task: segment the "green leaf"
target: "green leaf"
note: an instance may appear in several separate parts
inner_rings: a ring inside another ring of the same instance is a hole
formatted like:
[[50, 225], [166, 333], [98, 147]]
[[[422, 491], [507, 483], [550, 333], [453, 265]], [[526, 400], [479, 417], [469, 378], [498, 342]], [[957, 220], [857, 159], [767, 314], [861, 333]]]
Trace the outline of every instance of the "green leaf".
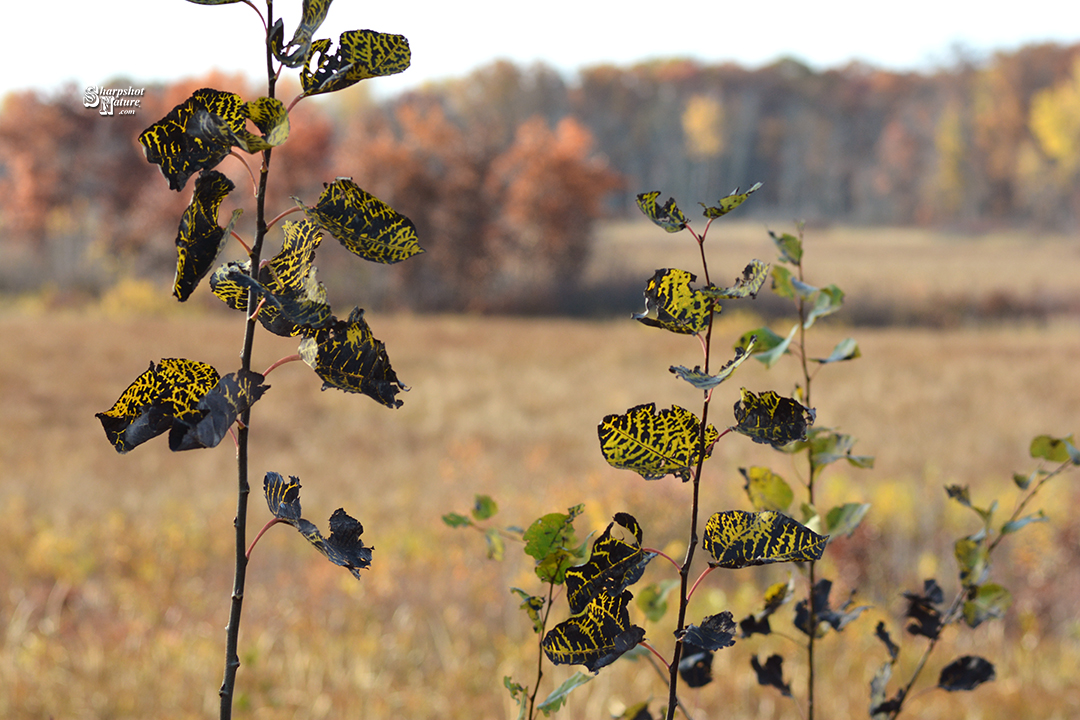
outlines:
[[[222, 201], [235, 187], [231, 180], [215, 170], [203, 170], [197, 179], [191, 201], [181, 218], [175, 242], [178, 255], [173, 294], [182, 302], [186, 301], [202, 278], [207, 274], [229, 237], [227, 230], [218, 225], [218, 213]], [[230, 227], [241, 211], [237, 209], [234, 213]]]
[[768, 657], [763, 666], [756, 655], [751, 658], [751, 665], [756, 674], [759, 685], [775, 687], [784, 697], [791, 697], [790, 684], [783, 681], [783, 658], [776, 653]]
[[276, 98], [261, 97], [245, 104], [246, 116], [262, 131], [262, 135], [256, 135], [244, 129], [235, 133], [234, 143], [249, 153], [259, 152], [281, 145], [289, 136], [290, 124], [285, 105]]
[[453, 512], [442, 516], [443, 522], [452, 528], [466, 527], [473, 525], [472, 521], [466, 516]]
[[[765, 339], [764, 343], [759, 338], [759, 343], [755, 348], [754, 357], [770, 369], [783, 355], [788, 353], [789, 346], [799, 328], [799, 324], [795, 323], [786, 337], [782, 338], [766, 328], [762, 328], [750, 332], [755, 333], [760, 332]], [[739, 344], [744, 343], [741, 338]]]
[[407, 387], [400, 382], [391, 366], [383, 343], [375, 338], [363, 315], [363, 310], [355, 307], [347, 321], [336, 321], [303, 340], [299, 348], [300, 357], [324, 380], [323, 389], [335, 388], [354, 393], [362, 393], [391, 408], [401, 407], [402, 401], [395, 398], [398, 391], [408, 391]]
[[720, 299], [728, 298], [735, 299], [750, 297], [755, 298], [769, 273], [769, 264], [754, 258], [744, 269], [741, 277], [736, 279], [734, 286], [721, 289], [711, 285], [702, 290], [708, 296]]
[[584, 546], [577, 546], [573, 525], [574, 519], [583, 512], [584, 506], [580, 504], [568, 509], [567, 513], [550, 513], [534, 521], [522, 536], [525, 546], [524, 551], [536, 560], [535, 572], [542, 581], [557, 584], [564, 584], [566, 571], [574, 561], [584, 555]]
[[833, 508], [825, 515], [825, 527], [833, 541], [842, 536], [850, 537], [861, 522], [871, 505], [867, 503], [847, 503]]
[[318, 550], [333, 564], [347, 568], [355, 578], [360, 579], [360, 570], [370, 566], [373, 548], [365, 546], [360, 537], [363, 532], [363, 526], [339, 507], [329, 519], [330, 535], [324, 538], [314, 524], [302, 518], [299, 497], [300, 479], [292, 475], [287, 482], [277, 472], [267, 472], [264, 479], [264, 493], [271, 513], [279, 519], [293, 526]]
[[769, 510], [781, 512], [786, 512], [794, 498], [794, 492], [788, 483], [780, 476], [772, 472], [769, 468], [757, 466], [748, 468], [738, 468], [746, 481], [744, 487], [754, 511], [762, 511]]
[[1042, 458], [1051, 462], [1060, 463], [1068, 461], [1075, 465], [1080, 465], [1080, 453], [1075, 446], [1075, 441], [1072, 435], [1062, 438], [1057, 438], [1047, 435], [1040, 435], [1033, 439], [1030, 448], [1030, 453], [1033, 458]]
[[594, 676], [584, 674], [580, 672], [576, 672], [551, 693], [547, 697], [546, 699], [537, 706], [539, 710], [543, 712], [545, 716], [549, 716], [561, 708], [565, 703], [568, 695], [574, 690], [590, 681]]
[[744, 193], [740, 193], [738, 188], [728, 195], [720, 199], [716, 206], [708, 206], [703, 203], [700, 203], [704, 209], [704, 217], [711, 219], [718, 218], [729, 213], [747, 200], [750, 195], [761, 187], [763, 183], [757, 182]]
[[795, 299], [797, 295], [794, 285], [795, 279], [791, 271], [787, 268], [780, 265], [772, 266], [771, 274], [773, 278], [771, 288], [775, 294], [782, 298], [791, 299]]
[[773, 349], [784, 341], [783, 337], [778, 335], [766, 326], [765, 326], [743, 333], [733, 347], [736, 351], [743, 350], [749, 352], [752, 350], [755, 355]]
[[703, 372], [698, 365], [692, 371], [683, 366], [670, 366], [669, 371], [686, 381], [699, 390], [708, 391], [714, 388], [730, 377], [733, 372], [750, 356], [756, 342], [756, 338], [752, 336], [745, 348], [737, 348], [735, 357], [724, 365], [716, 375], [709, 375]]
[[[312, 46], [312, 38], [314, 33], [321, 25], [325, 19], [332, 0], [304, 0], [301, 20], [292, 38], [284, 48], [273, 47], [275, 57], [287, 67], [296, 68], [308, 61]], [[279, 19], [272, 30], [272, 36], [280, 38], [283, 32], [283, 21]]]
[[786, 233], [779, 235], [770, 230], [769, 234], [780, 253], [780, 261], [787, 262], [796, 265], [800, 264], [803, 252], [802, 243], [799, 237]]
[[1043, 522], [1048, 519], [1041, 509], [1035, 513], [1007, 522], [1001, 527], [1000, 533], [1004, 535], [1016, 532], [1028, 524], [1036, 522]]
[[350, 252], [370, 261], [386, 264], [393, 264], [423, 252], [418, 243], [415, 227], [411, 220], [395, 211], [388, 205], [360, 188], [348, 178], [340, 178], [326, 186], [315, 207], [309, 208], [297, 201], [308, 216], [336, 237]]
[[241, 132], [246, 118], [245, 105], [238, 95], [209, 88], [204, 88], [194, 92], [185, 102], [173, 108], [164, 118], [143, 131], [138, 138], [148, 161], [159, 166], [173, 190], [181, 191], [189, 177], [200, 170], [213, 168], [230, 153], [232, 145], [231, 133]]
[[616, 597], [603, 593], [594, 598], [585, 609], [552, 628], [546, 635], [540, 645], [552, 664], [581, 664], [594, 673], [637, 645], [644, 638], [645, 630], [631, 624], [627, 607], [632, 595], [628, 589]]
[[708, 326], [710, 314], [720, 309], [717, 303], [702, 291], [690, 288], [690, 283], [696, 280], [696, 276], [688, 272], [677, 269], [658, 269], [648, 282], [645, 291], [645, 312], [635, 313], [632, 317], [645, 325], [661, 328], [678, 334], [697, 334], [703, 332]]
[[805, 562], [820, 559], [829, 538], [813, 532], [793, 519], [779, 512], [767, 511], [753, 513], [734, 510], [712, 514], [706, 525], [702, 547], [714, 557], [716, 567], [736, 569], [779, 562]]
[[[648, 403], [630, 409], [623, 415], [614, 414], [606, 416], [597, 428], [603, 455], [608, 463], [617, 468], [633, 470], [647, 480], [657, 480], [671, 473], [687, 481], [701, 454], [700, 440], [701, 432], [700, 422], [694, 414], [677, 405], [656, 413], [655, 403]], [[711, 424], [706, 428], [704, 442], [704, 458], [710, 457], [712, 447], [720, 434]]]
[[200, 417], [198, 403], [219, 382], [220, 376], [216, 369], [204, 363], [185, 359], [168, 358], [155, 365], [152, 361], [148, 369], [129, 385], [109, 410], [96, 414], [109, 440], [120, 454], [126, 453], [144, 442], [170, 430], [176, 420], [196, 419]]
[[511, 676], [504, 676], [504, 686], [510, 693], [512, 698], [518, 705], [518, 713], [517, 720], [524, 720], [525, 718], [529, 703], [528, 688], [512, 680]]
[[404, 71], [411, 64], [411, 52], [408, 41], [404, 36], [377, 32], [369, 30], [353, 30], [340, 34], [337, 53], [329, 53], [332, 42], [328, 39], [320, 39], [313, 42], [300, 74], [304, 96], [309, 96], [341, 90], [365, 79], [393, 75]]
[[471, 513], [474, 519], [481, 521], [489, 519], [497, 513], [498, 509], [497, 503], [488, 495], [476, 494], [474, 501], [474, 505]]
[[985, 659], [975, 656], [964, 656], [951, 663], [942, 670], [939, 679], [938, 687], [948, 691], [972, 690], [979, 685], [995, 679], [995, 673], [994, 666]]
[[238, 416], [252, 406], [270, 386], [263, 385], [264, 375], [242, 369], [224, 376], [199, 400], [194, 412], [175, 418], [170, 429], [169, 442], [170, 449], [174, 451], [216, 447], [226, 435]]
[[988, 620], [1002, 618], [1013, 602], [1011, 594], [1006, 588], [996, 584], [988, 583], [978, 587], [974, 594], [969, 596], [963, 606], [963, 616], [969, 627], [974, 628]]
[[779, 396], [773, 391], [765, 391], [758, 396], [742, 387], [741, 399], [734, 404], [734, 414], [737, 424], [733, 429], [757, 442], [779, 448], [792, 442], [805, 439], [807, 430], [814, 421], [817, 411], [803, 406], [795, 400]]
[[862, 468], [872, 468], [874, 464], [874, 456], [856, 456], [851, 453], [856, 440], [851, 435], [837, 432], [829, 428], [812, 428], [807, 431], [807, 440], [788, 447], [791, 451], [798, 452], [809, 447], [817, 474], [828, 465], [842, 459], [848, 461], [852, 466]]
[[[612, 596], [619, 595], [627, 587], [637, 582], [649, 562], [656, 556], [655, 552], [645, 553], [641, 547], [643, 532], [635, 517], [626, 513], [617, 513], [602, 535], [595, 540], [589, 560], [582, 565], [567, 569], [565, 575], [567, 600], [572, 613], [581, 612], [591, 600], [603, 591]], [[632, 543], [613, 536], [611, 532], [615, 523], [628, 530], [635, 536]]]
[[539, 615], [545, 603], [545, 598], [538, 596], [534, 596], [519, 588], [513, 587], [510, 593], [517, 594], [522, 600], [519, 608], [524, 610], [528, 615], [533, 625], [534, 632], [538, 634], [542, 632], [544, 625], [544, 619]]
[[810, 310], [803, 324], [805, 329], [809, 329], [817, 319], [834, 313], [841, 309], [845, 296], [842, 290], [835, 285], [831, 285], [818, 291], [813, 297], [813, 301]]
[[969, 587], [981, 584], [985, 579], [988, 572], [988, 549], [984, 541], [985, 535], [981, 531], [980, 533], [957, 540], [954, 546], [954, 552], [960, 571], [960, 580], [964, 587]]
[[651, 622], [659, 622], [666, 613], [668, 608], [667, 597], [673, 589], [679, 586], [679, 580], [668, 579], [657, 583], [651, 583], [639, 591], [637, 598], [637, 605]]
[[851, 338], [846, 338], [838, 343], [828, 357], [824, 358], [810, 358], [815, 362], [826, 364], [850, 360], [861, 357], [861, 352], [855, 339]]
[[639, 194], [636, 199], [639, 209], [651, 220], [666, 231], [672, 233], [680, 231], [686, 227], [688, 220], [676, 204], [674, 198], [669, 198], [667, 202], [662, 206], [656, 203], [661, 191], [654, 191], [646, 193]]
[[946, 491], [950, 498], [955, 500], [962, 505], [971, 509], [980, 516], [985, 526], [988, 527], [993, 515], [997, 508], [997, 500], [993, 501], [990, 507], [986, 509], [980, 508], [972, 504], [968, 487], [964, 486], [951, 485], [945, 487]]
[[485, 531], [485, 538], [487, 545], [487, 557], [500, 562], [504, 559], [505, 553], [505, 543], [497, 528], [487, 528]]

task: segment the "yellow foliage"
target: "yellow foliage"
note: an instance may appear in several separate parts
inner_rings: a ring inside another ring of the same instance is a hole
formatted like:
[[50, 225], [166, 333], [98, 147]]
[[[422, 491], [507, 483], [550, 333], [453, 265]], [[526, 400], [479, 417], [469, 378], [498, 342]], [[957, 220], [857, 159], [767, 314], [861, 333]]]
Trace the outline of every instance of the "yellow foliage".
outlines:
[[103, 294], [99, 304], [101, 311], [110, 319], [143, 315], [161, 315], [175, 309], [176, 304], [167, 293], [163, 293], [160, 287], [147, 280], [125, 277], [119, 281]]
[[687, 103], [682, 116], [682, 123], [688, 155], [696, 159], [709, 159], [717, 157], [723, 153], [724, 149], [723, 127], [724, 121], [723, 107], [719, 100], [706, 95], [694, 95]]
[[1034, 96], [1029, 117], [1029, 126], [1041, 149], [1045, 154], [1057, 162], [1063, 176], [1068, 178], [1080, 168], [1080, 57], [1074, 64], [1070, 78], [1054, 87], [1043, 90]]

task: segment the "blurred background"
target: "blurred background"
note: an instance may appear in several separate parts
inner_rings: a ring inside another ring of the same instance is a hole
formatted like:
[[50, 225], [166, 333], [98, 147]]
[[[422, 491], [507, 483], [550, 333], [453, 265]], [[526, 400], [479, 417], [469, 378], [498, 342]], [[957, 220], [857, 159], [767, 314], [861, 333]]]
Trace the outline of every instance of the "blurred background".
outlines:
[[[426, 253], [390, 268], [360, 262], [327, 237], [316, 260], [338, 316], [360, 304], [409, 392], [400, 411], [330, 390], [299, 362], [277, 369], [253, 416], [253, 484], [268, 470], [302, 478], [304, 515], [321, 527], [339, 505], [364, 523], [375, 561], [359, 583], [284, 527], [265, 536], [250, 564], [237, 718], [488, 718], [517, 716], [501, 678], [529, 682], [536, 668], [536, 639], [509, 586], [540, 592], [530, 561], [511, 543], [503, 563], [487, 560], [482, 535], [443, 526], [441, 514], [468, 511], [477, 492], [495, 496], [505, 526], [586, 502], [578, 536], [602, 531], [616, 511], [637, 515], [649, 546], [684, 553], [688, 488], [670, 477], [652, 484], [605, 464], [595, 438], [600, 419], [643, 402], [698, 408], [702, 397], [667, 371], [702, 362], [696, 341], [633, 323], [645, 282], [661, 266], [701, 272], [697, 246], [686, 234], [668, 235], [639, 216], [634, 195], [658, 189], [704, 228], [698, 205], [763, 182], [743, 206], [711, 227], [707, 248], [714, 282], [732, 282], [750, 258], [776, 259], [767, 231], [792, 232], [804, 220], [807, 282], [842, 287], [847, 304], [810, 331], [810, 354], [823, 358], [848, 335], [858, 340], [862, 358], [822, 369], [813, 387], [818, 423], [853, 434], [876, 468], [831, 467], [819, 484], [819, 505], [873, 504], [855, 536], [831, 545], [821, 566], [838, 606], [850, 591], [874, 609], [822, 644], [821, 708], [826, 717], [865, 717], [870, 679], [886, 655], [872, 628], [881, 619], [905, 651], [896, 675], [911, 669], [923, 643], [903, 633], [903, 595], [935, 576], [950, 597], [957, 587], [953, 541], [978, 530], [977, 516], [946, 498], [944, 484], [969, 485], [976, 505], [999, 501], [998, 522], [1016, 506], [1012, 472], [1029, 473], [1028, 441], [1040, 432], [1063, 436], [1080, 429], [1080, 4], [1032, 0], [1005, 14], [980, 3], [916, 0], [870, 14], [864, 2], [652, 3], [500, 2], [336, 3], [318, 37], [360, 27], [407, 35], [414, 55], [409, 71], [295, 105], [290, 140], [273, 154], [270, 212], [316, 201], [324, 183], [344, 174], [413, 220]], [[172, 193], [135, 138], [201, 86], [261, 96], [260, 22], [249, 6], [112, 0], [66, 9], [63, 23], [35, 3], [5, 9], [9, 69], [0, 79], [0, 497], [0, 716], [7, 718], [198, 718], [216, 714], [231, 570], [235, 461], [231, 447], [175, 456], [160, 439], [119, 457], [94, 420], [152, 360], [198, 358], [226, 372], [236, 366], [242, 322], [201, 286], [184, 306], [171, 297], [177, 225], [192, 189]], [[1064, 477], [1032, 504], [1049, 516], [1001, 544], [990, 578], [1014, 592], [1006, 619], [948, 635], [928, 666], [926, 684], [955, 656], [979, 653], [996, 664], [998, 678], [970, 694], [920, 693], [911, 718], [1078, 717], [1080, 530], [1076, 477]], [[749, 658], [782, 651], [797, 695], [806, 671], [789, 640], [756, 636], [716, 655], [714, 684], [684, 694], [696, 717], [799, 718], [795, 705], [755, 683]], [[706, 466], [703, 502], [708, 511], [748, 507], [738, 468], [766, 464], [799, 488], [800, 471], [787, 457], [729, 434]], [[571, 696], [565, 717], [605, 718], [666, 691], [647, 664], [621, 660]], [[792, 570], [777, 566], [710, 575], [690, 614], [757, 612], [763, 590]], [[790, 307], [766, 290], [755, 300], [728, 303], [715, 329], [719, 362], [742, 332], [766, 324], [783, 336], [792, 324]], [[718, 391], [710, 419], [724, 427], [739, 387], [791, 394], [802, 373], [787, 359], [771, 370], [749, 361]], [[82, 102], [86, 87], [145, 89], [135, 114], [104, 116]], [[247, 169], [231, 157], [217, 167], [238, 185], [221, 209], [245, 208], [236, 231], [251, 238], [254, 214]], [[296, 351], [296, 341], [260, 334], [255, 346], [257, 368]], [[669, 652], [672, 616], [653, 624], [632, 610], [660, 651]], [[541, 697], [574, 671], [548, 668]], [[300, 3], [276, 3], [291, 32]], [[288, 103], [298, 90], [287, 73], [277, 94]], [[249, 526], [270, 519], [256, 494]], [[671, 577], [654, 562], [642, 585]], [[244, 255], [233, 243], [220, 261]]]

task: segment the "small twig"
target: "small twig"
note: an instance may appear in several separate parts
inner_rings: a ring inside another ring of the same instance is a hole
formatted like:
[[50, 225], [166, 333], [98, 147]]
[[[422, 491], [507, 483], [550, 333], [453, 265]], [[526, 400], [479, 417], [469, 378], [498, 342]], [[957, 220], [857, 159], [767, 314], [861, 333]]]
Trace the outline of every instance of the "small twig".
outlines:
[[300, 212], [304, 209], [298, 206], [295, 206], [291, 208], [282, 212], [272, 219], [267, 223], [267, 228], [273, 227], [277, 222], [286, 216], [293, 213]]
[[234, 231], [230, 231], [231, 236], [236, 240], [244, 247], [246, 253], [250, 258], [251, 252], [251, 248], [244, 240], [239, 234]]
[[278, 523], [284, 521], [278, 517], [274, 517], [258, 532], [247, 549], [245, 555], [249, 560], [253, 548], [262, 536], [269, 528]]
[[657, 549], [653, 548], [647, 548], [643, 547], [641, 551], [648, 553], [653, 553], [669, 561], [677, 570], [680, 569], [679, 563], [665, 553]]
[[687, 601], [692, 596], [698, 586], [704, 578], [716, 569], [716, 566], [710, 565], [707, 569], [703, 571], [690, 589], [687, 594]]
[[273, 370], [282, 365], [292, 362], [298, 361], [302, 359], [298, 353], [281, 358], [268, 367], [262, 374], [264, 378], [270, 374]]

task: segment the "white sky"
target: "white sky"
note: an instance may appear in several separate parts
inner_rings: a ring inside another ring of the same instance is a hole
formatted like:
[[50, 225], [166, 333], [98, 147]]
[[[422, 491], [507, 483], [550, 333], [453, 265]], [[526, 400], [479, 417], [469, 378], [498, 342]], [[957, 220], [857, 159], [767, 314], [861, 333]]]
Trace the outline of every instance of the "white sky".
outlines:
[[[583, 66], [607, 62], [623, 65], [651, 57], [689, 56], [707, 62], [732, 60], [754, 68], [784, 55], [797, 57], [817, 68], [841, 65], [854, 58], [893, 69], [925, 69], [948, 62], [957, 43], [976, 53], [1015, 48], [1034, 41], [1080, 42], [1080, 0], [1023, 0], [1020, 4], [979, 0], [912, 0], [887, 2], [866, 0], [656, 0], [652, 2], [600, 0], [363, 0], [336, 0], [317, 37], [334, 37], [344, 30], [364, 28], [407, 35], [413, 52], [412, 68], [395, 78], [366, 81], [382, 95], [434, 79], [459, 76], [498, 57], [525, 63], [540, 60], [568, 73]], [[202, 6], [179, 0], [108, 0], [56, 3], [6, 1], [2, 16], [9, 58], [0, 77], [0, 92], [29, 87], [52, 89], [70, 80], [79, 88], [123, 75], [139, 84], [202, 74], [215, 67], [262, 77], [259, 20], [248, 5]], [[277, 0], [275, 11], [286, 18], [285, 39], [290, 38], [299, 15], [300, 0]]]

